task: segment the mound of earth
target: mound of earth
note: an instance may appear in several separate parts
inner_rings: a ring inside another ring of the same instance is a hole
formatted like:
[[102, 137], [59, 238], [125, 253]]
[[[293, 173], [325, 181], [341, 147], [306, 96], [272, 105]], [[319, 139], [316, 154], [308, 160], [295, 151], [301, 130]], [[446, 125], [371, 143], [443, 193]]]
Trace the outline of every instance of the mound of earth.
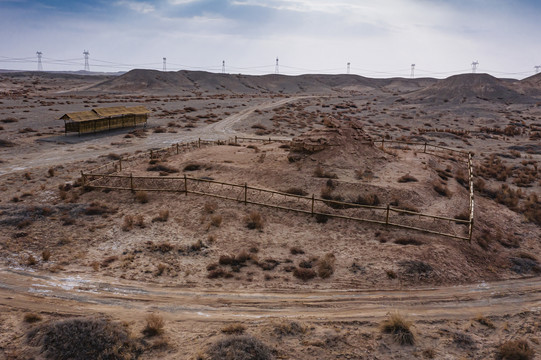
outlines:
[[364, 131], [360, 122], [356, 120], [338, 120], [332, 117], [328, 117], [323, 121], [324, 127], [313, 129], [294, 138], [291, 143], [288, 158], [290, 162], [299, 161], [309, 156], [313, 159], [325, 162], [335, 162], [339, 166], [344, 166], [348, 163], [348, 159], [352, 159], [356, 162], [359, 156], [373, 158], [379, 150], [374, 147], [371, 137]]
[[520, 93], [513, 88], [511, 83], [496, 78], [487, 74], [462, 74], [449, 77], [411, 95], [412, 99], [438, 103], [446, 102], [453, 103], [475, 102], [484, 101], [510, 103], [521, 103], [530, 102], [531, 98]]
[[518, 82], [517, 85], [522, 91], [524, 93], [531, 96], [540, 96], [541, 94], [541, 73], [534, 75], [524, 79]]

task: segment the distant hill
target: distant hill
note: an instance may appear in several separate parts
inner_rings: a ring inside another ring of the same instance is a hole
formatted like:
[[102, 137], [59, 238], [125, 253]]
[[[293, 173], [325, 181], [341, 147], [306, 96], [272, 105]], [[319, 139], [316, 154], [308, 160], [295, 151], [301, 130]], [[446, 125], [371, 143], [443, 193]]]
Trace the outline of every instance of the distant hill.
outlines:
[[439, 103], [444, 102], [458, 103], [471, 102], [487, 101], [508, 103], [517, 102], [529, 102], [531, 99], [518, 91], [512, 80], [505, 80], [499, 79], [487, 74], [460, 74], [438, 81], [422, 90], [409, 94], [407, 98], [414, 100]]
[[534, 75], [524, 79], [520, 81], [516, 84], [518, 88], [520, 88], [522, 92], [528, 95], [533, 96], [541, 96], [541, 73]]
[[282, 93], [286, 94], [303, 93], [314, 93], [323, 94], [338, 91], [364, 91], [378, 89], [389, 91], [407, 92], [417, 90], [437, 81], [436, 79], [375, 79], [354, 75], [322, 75], [312, 74], [293, 76], [273, 74], [260, 76], [236, 74], [219, 74], [200, 71], [189, 71], [167, 72], [136, 69], [120, 76], [109, 79], [93, 86], [88, 90], [107, 92], [128, 92], [137, 93], [146, 92], [163, 93], [196, 92], [213, 94], [228, 93], [246, 94], [267, 93]]

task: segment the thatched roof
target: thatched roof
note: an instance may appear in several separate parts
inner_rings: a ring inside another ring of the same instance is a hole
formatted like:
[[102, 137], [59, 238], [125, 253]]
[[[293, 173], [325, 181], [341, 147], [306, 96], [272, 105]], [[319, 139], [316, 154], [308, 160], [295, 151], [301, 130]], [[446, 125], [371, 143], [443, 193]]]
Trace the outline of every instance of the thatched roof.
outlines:
[[82, 122], [80, 121], [88, 121], [111, 117], [115, 117], [125, 115], [139, 115], [151, 113], [146, 107], [142, 106], [127, 107], [123, 106], [115, 106], [117, 107], [95, 108], [89, 111], [76, 112], [64, 114], [59, 120]]

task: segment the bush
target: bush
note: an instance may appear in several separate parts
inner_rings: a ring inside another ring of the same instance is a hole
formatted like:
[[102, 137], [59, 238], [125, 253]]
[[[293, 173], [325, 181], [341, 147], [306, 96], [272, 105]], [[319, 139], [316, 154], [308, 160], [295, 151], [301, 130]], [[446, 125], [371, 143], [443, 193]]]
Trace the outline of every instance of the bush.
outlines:
[[133, 359], [141, 351], [130, 336], [126, 327], [118, 323], [101, 318], [73, 318], [46, 323], [33, 329], [26, 335], [32, 346], [40, 346], [46, 358], [55, 359], [95, 359], [124, 360]]
[[434, 182], [436, 183], [433, 183], [433, 188], [439, 195], [447, 197], [451, 197], [451, 193], [449, 189], [444, 185], [438, 182]]
[[221, 215], [212, 215], [211, 218], [211, 225], [216, 227], [220, 227], [221, 224], [223, 219]]
[[403, 245], [413, 245], [418, 246], [424, 244], [422, 241], [412, 238], [399, 238], [401, 239], [397, 239], [393, 242], [396, 244]]
[[200, 169], [201, 169], [202, 166], [200, 164], [192, 163], [191, 164], [187, 164], [183, 169], [183, 171], [196, 171]]
[[408, 173], [399, 178], [398, 181], [400, 183], [418, 182], [417, 178], [414, 177]]
[[148, 167], [147, 170], [148, 171], [164, 173], [177, 173], [180, 171], [177, 169], [172, 167], [165, 164], [158, 163]]
[[296, 246], [295, 246], [290, 248], [290, 253], [293, 255], [303, 254], [305, 253], [304, 250], [303, 251], [300, 247]]
[[116, 212], [116, 210], [112, 209], [111, 209], [105, 204], [97, 202], [92, 202], [84, 211], [86, 215], [102, 215], [111, 214]]
[[255, 211], [253, 211], [245, 218], [246, 226], [250, 229], [256, 229], [261, 231], [263, 229], [263, 225], [264, 225], [262, 217], [260, 213]]
[[255, 337], [248, 335], [237, 335], [235, 336], [230, 336], [220, 340], [213, 344], [207, 351], [208, 359], [211, 360], [269, 360], [273, 358], [271, 349], [266, 345]]
[[31, 313], [26, 313], [24, 316], [24, 321], [27, 323], [33, 323], [38, 322], [42, 320], [42, 318], [39, 314]]
[[42, 251], [42, 259], [45, 263], [46, 262], [50, 259], [51, 254], [50, 250], [46, 249]]
[[301, 188], [293, 187], [291, 188], [289, 188], [286, 190], [284, 192], [289, 194], [301, 196], [305, 196], [309, 194]]
[[122, 230], [124, 231], [128, 231], [132, 229], [133, 228], [134, 220], [133, 216], [131, 215], [126, 215], [124, 218], [124, 222], [122, 226]]
[[306, 332], [306, 328], [302, 325], [297, 322], [293, 321], [289, 321], [283, 320], [278, 323], [274, 324], [274, 331], [277, 335], [282, 336], [286, 335], [291, 336], [301, 334]]
[[243, 334], [246, 329], [246, 328], [243, 324], [239, 323], [236, 323], [228, 325], [221, 329], [221, 332], [229, 335], [234, 334]]
[[383, 322], [381, 326], [382, 332], [392, 335], [394, 340], [401, 345], [413, 345], [415, 342], [415, 337], [411, 329], [412, 323], [404, 318], [402, 315], [397, 312], [389, 314], [389, 317]]
[[164, 326], [165, 324], [163, 319], [164, 318], [159, 315], [155, 314], [150, 314], [145, 317], [146, 322], [146, 325], [142, 332], [145, 336], [150, 337], [151, 337], [163, 334], [164, 330]]
[[312, 279], [316, 277], [316, 273], [313, 269], [307, 268], [298, 267], [292, 272], [295, 277], [305, 281]]
[[159, 215], [153, 218], [152, 221], [153, 222], [165, 222], [168, 220], [169, 216], [169, 210], [165, 209], [161, 210], [160, 209]]
[[149, 199], [148, 194], [146, 191], [137, 191], [135, 195], [135, 200], [140, 203], [143, 204], [148, 203]]
[[335, 258], [334, 254], [330, 253], [328, 253], [322, 258], [318, 260], [317, 265], [317, 273], [320, 278], [325, 278], [323, 279], [330, 277], [334, 272], [334, 266], [336, 258]]
[[334, 173], [330, 173], [325, 171], [321, 166], [317, 166], [314, 171], [314, 176], [320, 178], [338, 179], [338, 176]]
[[496, 354], [496, 360], [529, 360], [534, 359], [535, 355], [534, 349], [530, 347], [527, 341], [522, 339], [517, 340], [512, 340], [502, 343], [498, 348]]

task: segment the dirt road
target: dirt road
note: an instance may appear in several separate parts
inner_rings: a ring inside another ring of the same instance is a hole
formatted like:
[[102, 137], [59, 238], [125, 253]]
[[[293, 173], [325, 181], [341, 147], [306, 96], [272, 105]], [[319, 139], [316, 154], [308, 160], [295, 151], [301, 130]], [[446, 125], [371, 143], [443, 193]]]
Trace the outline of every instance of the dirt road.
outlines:
[[[147, 138], [138, 140], [132, 144], [126, 144], [116, 149], [109, 144], [116, 139], [105, 134], [94, 134], [91, 139], [83, 138], [73, 143], [58, 144], [53, 142], [41, 142], [40, 146], [30, 145], [23, 148], [18, 152], [11, 152], [2, 157], [6, 163], [0, 165], [0, 176], [16, 171], [22, 171], [38, 167], [50, 167], [71, 162], [88, 160], [120, 150], [126, 153], [133, 153], [139, 150], [144, 150], [167, 147], [174, 143], [195, 141], [199, 138], [210, 140], [220, 140], [227, 139], [235, 135], [246, 136], [233, 130], [234, 125], [245, 120], [256, 110], [266, 110], [310, 96], [295, 96], [286, 98], [275, 99], [251, 106], [218, 122], [202, 127], [193, 129], [191, 132], [182, 134], [172, 133], [149, 134]], [[59, 143], [66, 140], [59, 138]]]
[[52, 275], [22, 270], [0, 269], [0, 306], [8, 308], [42, 312], [52, 311], [62, 314], [106, 313], [114, 317], [129, 313], [132, 318], [144, 317], [149, 311], [159, 311], [167, 314], [168, 319], [183, 319], [225, 321], [243, 318], [288, 317], [314, 321], [340, 321], [381, 318], [394, 309], [399, 309], [416, 318], [435, 319], [471, 318], [478, 314], [497, 315], [523, 311], [541, 311], [541, 277], [449, 287], [400, 290], [329, 291], [294, 292], [287, 291], [208, 291], [204, 289], [165, 287], [151, 284], [107, 278], [95, 278], [89, 275]]

